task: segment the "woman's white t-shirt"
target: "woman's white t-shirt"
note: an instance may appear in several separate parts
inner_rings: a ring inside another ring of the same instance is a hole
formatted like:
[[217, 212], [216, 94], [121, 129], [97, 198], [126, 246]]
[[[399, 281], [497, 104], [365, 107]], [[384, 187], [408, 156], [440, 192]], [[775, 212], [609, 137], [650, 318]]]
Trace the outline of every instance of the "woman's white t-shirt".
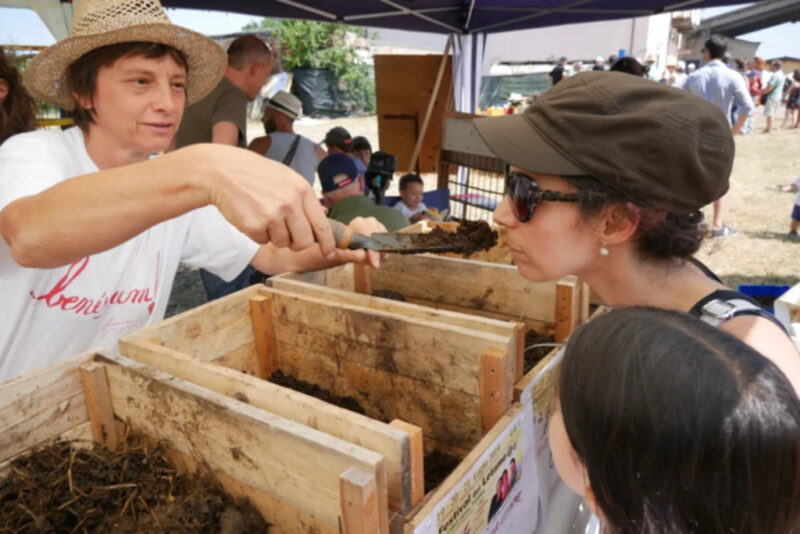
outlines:
[[[213, 206], [208, 206], [158, 224], [113, 249], [78, 260], [69, 265], [52, 269], [23, 268], [13, 260], [7, 243], [0, 239], [0, 291], [3, 301], [0, 311], [0, 383], [93, 348], [115, 350], [118, 337], [163, 319], [174, 277], [180, 262], [206, 269], [226, 280], [232, 279], [242, 271], [255, 255], [258, 245], [230, 225]], [[78, 127], [62, 131], [39, 131], [13, 136], [0, 147], [0, 210], [17, 198], [38, 193], [66, 179], [99, 171], [86, 150], [83, 134]]]

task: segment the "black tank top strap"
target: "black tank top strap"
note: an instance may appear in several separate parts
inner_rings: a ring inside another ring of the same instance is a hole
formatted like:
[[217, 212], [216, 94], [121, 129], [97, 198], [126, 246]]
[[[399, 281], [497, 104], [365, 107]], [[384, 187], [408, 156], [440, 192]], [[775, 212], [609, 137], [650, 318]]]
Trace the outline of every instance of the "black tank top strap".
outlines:
[[695, 266], [709, 278], [719, 283], [723, 284], [720, 278], [703, 263], [699, 260], [693, 257], [689, 257], [688, 261]]

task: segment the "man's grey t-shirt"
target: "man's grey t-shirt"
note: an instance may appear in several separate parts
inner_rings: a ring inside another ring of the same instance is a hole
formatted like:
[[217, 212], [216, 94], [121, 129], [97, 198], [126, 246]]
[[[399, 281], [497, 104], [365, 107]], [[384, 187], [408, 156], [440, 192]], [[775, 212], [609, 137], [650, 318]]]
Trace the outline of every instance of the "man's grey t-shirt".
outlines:
[[176, 148], [181, 148], [192, 144], [212, 142], [213, 132], [213, 126], [220, 122], [231, 122], [239, 129], [238, 146], [246, 148], [246, 118], [247, 98], [243, 91], [223, 77], [221, 81], [215, 89], [205, 97], [186, 109], [180, 126], [176, 136]]
[[308, 181], [313, 187], [317, 166], [319, 161], [312, 140], [294, 133], [278, 132], [274, 132], [270, 134], [270, 146], [265, 155], [268, 158], [279, 162], [283, 162], [293, 143], [295, 138], [299, 137], [299, 143], [289, 166]]

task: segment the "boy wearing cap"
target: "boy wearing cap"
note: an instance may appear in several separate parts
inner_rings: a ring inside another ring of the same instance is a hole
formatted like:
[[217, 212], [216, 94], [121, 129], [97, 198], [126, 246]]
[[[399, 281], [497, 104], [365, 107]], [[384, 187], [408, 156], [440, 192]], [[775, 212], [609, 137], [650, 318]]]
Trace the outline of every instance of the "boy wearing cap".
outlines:
[[328, 217], [343, 223], [347, 224], [357, 217], [374, 217], [391, 232], [398, 230], [409, 225], [409, 220], [399, 211], [389, 207], [376, 205], [373, 199], [364, 196], [364, 178], [359, 173], [352, 158], [342, 153], [336, 153], [328, 156], [321, 161], [318, 168], [318, 172], [324, 196], [327, 204], [330, 208]]
[[327, 148], [327, 154], [330, 155], [338, 153], [343, 153], [354, 159], [359, 175], [363, 176], [368, 168], [360, 159], [354, 158], [353, 149], [353, 141], [351, 136], [345, 128], [341, 127], [335, 127], [328, 131], [323, 141]]
[[[0, 147], [0, 282], [5, 303], [0, 309], [0, 383], [94, 347], [114, 350], [119, 336], [162, 319], [179, 262], [206, 269], [229, 280], [249, 264], [265, 272], [318, 269], [348, 260], [364, 261], [370, 256], [337, 250], [326, 217], [308, 183], [290, 169], [238, 148], [215, 144], [191, 146], [151, 159], [150, 155], [166, 149], [175, 135], [186, 104], [197, 102], [217, 85], [228, 63], [224, 50], [203, 35], [172, 25], [157, 0], [84, 0], [77, 5], [71, 36], [42, 51], [26, 67], [25, 82], [36, 96], [63, 109], [73, 110], [77, 126], [63, 131], [37, 131], [14, 136]], [[375, 221], [360, 220], [353, 223], [355, 232], [368, 233], [383, 228]]]
[[262, 120], [266, 135], [253, 140], [248, 147], [252, 151], [289, 166], [301, 175], [313, 186], [317, 165], [325, 156], [325, 151], [309, 139], [294, 132], [293, 128], [294, 122], [302, 114], [302, 103], [297, 97], [285, 91], [279, 91], [267, 100]]

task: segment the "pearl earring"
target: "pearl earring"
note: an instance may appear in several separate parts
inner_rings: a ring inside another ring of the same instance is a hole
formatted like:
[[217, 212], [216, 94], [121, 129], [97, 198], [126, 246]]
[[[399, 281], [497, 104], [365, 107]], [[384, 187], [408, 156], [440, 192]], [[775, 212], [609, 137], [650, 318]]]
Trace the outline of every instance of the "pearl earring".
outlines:
[[603, 256], [607, 256], [609, 255], [609, 251], [606, 247], [605, 245], [602, 245], [599, 252]]

